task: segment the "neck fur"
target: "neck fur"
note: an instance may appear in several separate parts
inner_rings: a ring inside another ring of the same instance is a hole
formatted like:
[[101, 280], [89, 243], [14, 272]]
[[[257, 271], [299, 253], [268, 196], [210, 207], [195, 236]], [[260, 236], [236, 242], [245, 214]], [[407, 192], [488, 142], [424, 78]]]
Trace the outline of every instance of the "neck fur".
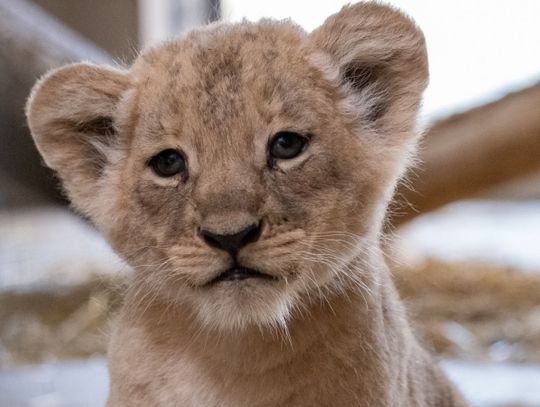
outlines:
[[334, 358], [336, 353], [346, 353], [361, 348], [367, 353], [365, 357], [376, 357], [376, 344], [382, 339], [376, 336], [385, 329], [385, 309], [392, 306], [387, 299], [388, 295], [386, 287], [394, 290], [387, 271], [379, 256], [374, 256], [374, 261], [367, 262], [354, 259], [350, 266], [366, 275], [357, 277], [362, 279], [362, 284], [351, 284], [340, 291], [332, 290], [322, 298], [312, 297], [304, 309], [293, 312], [285, 328], [265, 328], [254, 326], [248, 326], [241, 330], [227, 332], [215, 330], [204, 329], [196, 320], [179, 310], [170, 309], [167, 305], [156, 302], [149, 306], [142, 304], [146, 309], [137, 317], [147, 329], [147, 333], [155, 341], [171, 349], [181, 348], [212, 365], [214, 369], [221, 367], [230, 372], [237, 369], [245, 374], [254, 369], [259, 373], [273, 369], [282, 364], [290, 364], [297, 360], [305, 360], [307, 354], [316, 353]]

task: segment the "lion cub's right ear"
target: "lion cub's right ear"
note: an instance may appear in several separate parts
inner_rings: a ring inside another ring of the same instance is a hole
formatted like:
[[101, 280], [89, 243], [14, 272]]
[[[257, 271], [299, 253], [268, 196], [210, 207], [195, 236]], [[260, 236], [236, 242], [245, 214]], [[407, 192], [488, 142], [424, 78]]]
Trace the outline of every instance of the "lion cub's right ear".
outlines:
[[82, 209], [96, 196], [98, 181], [107, 163], [107, 150], [115, 146], [117, 134], [115, 120], [118, 102], [130, 84], [126, 72], [110, 68], [85, 64], [74, 64], [53, 71], [47, 74], [34, 86], [26, 107], [27, 120], [35, 142], [47, 165], [58, 173], [68, 194], [75, 205]]

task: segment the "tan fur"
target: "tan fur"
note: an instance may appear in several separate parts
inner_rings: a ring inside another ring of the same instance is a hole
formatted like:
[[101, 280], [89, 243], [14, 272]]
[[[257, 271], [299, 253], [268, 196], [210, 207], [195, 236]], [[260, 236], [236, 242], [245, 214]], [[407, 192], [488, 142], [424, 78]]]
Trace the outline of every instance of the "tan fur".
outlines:
[[[29, 126], [46, 163], [57, 171], [74, 205], [94, 222], [115, 249], [136, 271], [135, 280], [128, 290], [122, 312], [115, 321], [109, 352], [112, 385], [108, 406], [260, 407], [265, 406], [464, 406], [463, 402], [413, 336], [379, 248], [381, 224], [395, 185], [404, 169], [415, 142], [415, 118], [428, 75], [424, 38], [408, 17], [376, 2], [346, 7], [309, 35], [289, 21], [211, 25], [144, 52], [127, 71], [80, 63], [50, 72], [34, 87], [27, 109]], [[238, 252], [240, 263], [275, 276], [277, 281], [251, 279], [208, 287], [204, 284], [232, 265], [229, 254], [206, 245], [196, 231], [202, 228], [229, 234], [260, 220], [264, 225], [261, 237]], [[268, 138], [282, 129], [313, 135], [307, 150], [295, 159], [278, 161], [276, 169], [267, 167]], [[168, 147], [182, 150], [187, 158], [189, 177], [160, 178], [148, 167], [148, 159]]]

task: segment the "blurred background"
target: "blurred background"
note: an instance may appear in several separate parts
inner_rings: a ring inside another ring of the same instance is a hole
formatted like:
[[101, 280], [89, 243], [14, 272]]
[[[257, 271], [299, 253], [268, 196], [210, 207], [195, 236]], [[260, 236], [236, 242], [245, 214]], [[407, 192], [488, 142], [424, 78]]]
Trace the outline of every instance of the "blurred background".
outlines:
[[[412, 15], [425, 32], [430, 56], [431, 79], [420, 118], [425, 137], [421, 147], [421, 161], [398, 190], [389, 216], [387, 251], [394, 278], [423, 341], [437, 354], [444, 368], [475, 406], [540, 406], [540, 23], [540, 0], [487, 0], [465, 1], [396, 0], [390, 2]], [[118, 304], [119, 288], [131, 271], [110, 250], [102, 238], [66, 206], [52, 173], [42, 165], [25, 124], [23, 108], [31, 86], [42, 73], [65, 63], [83, 60], [128, 66], [142, 47], [210, 21], [256, 20], [262, 17], [292, 18], [309, 31], [322, 23], [327, 16], [339, 10], [346, 1], [266, 0], [0, 0], [0, 407], [103, 406], [108, 384], [105, 361], [106, 321]]]

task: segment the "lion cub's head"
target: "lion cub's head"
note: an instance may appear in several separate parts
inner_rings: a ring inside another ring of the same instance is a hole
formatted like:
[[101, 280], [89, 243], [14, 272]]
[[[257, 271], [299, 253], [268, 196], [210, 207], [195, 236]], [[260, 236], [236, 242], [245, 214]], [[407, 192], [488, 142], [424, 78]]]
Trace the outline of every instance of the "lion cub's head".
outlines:
[[427, 82], [427, 63], [423, 36], [413, 23], [399, 12], [378, 4], [361, 4], [344, 8], [309, 35], [291, 23], [266, 20], [257, 23], [215, 24], [143, 52], [128, 71], [79, 63], [50, 72], [35, 86], [27, 107], [28, 120], [34, 138], [47, 164], [57, 171], [74, 205], [94, 222], [115, 249], [137, 271], [139, 299], [154, 298], [186, 309], [206, 325], [231, 328], [249, 324], [265, 325], [285, 322], [292, 308], [301, 306], [310, 298], [357, 283], [363, 271], [346, 267], [354, 256], [369, 256], [370, 243], [376, 240], [385, 208], [414, 138], [414, 123], [421, 94]]

